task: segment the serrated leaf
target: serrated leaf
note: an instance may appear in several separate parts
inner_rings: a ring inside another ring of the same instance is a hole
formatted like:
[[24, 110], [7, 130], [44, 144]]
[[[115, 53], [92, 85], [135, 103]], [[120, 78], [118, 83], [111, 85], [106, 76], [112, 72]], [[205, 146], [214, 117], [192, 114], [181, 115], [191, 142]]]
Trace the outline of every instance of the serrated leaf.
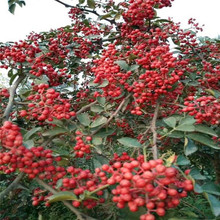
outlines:
[[216, 217], [220, 216], [220, 201], [214, 196], [210, 194], [206, 193], [206, 196], [209, 202], [211, 209], [213, 213]]
[[124, 137], [117, 140], [117, 141], [123, 145], [127, 147], [135, 147], [142, 148], [142, 145], [137, 141], [139, 140], [132, 138], [128, 137]]
[[219, 196], [220, 196], [220, 186], [215, 184], [216, 183], [210, 182], [208, 183], [204, 183], [206, 184], [202, 185], [203, 192], [204, 190], [205, 192]]
[[186, 156], [190, 155], [194, 153], [198, 150], [198, 148], [191, 139], [186, 138], [187, 140], [187, 142], [185, 146], [185, 154]]
[[67, 132], [69, 132], [64, 128], [58, 127], [54, 127], [53, 129], [46, 131], [43, 133], [41, 134], [44, 136], [54, 136], [59, 134], [63, 134]]
[[48, 202], [51, 203], [60, 201], [73, 200], [77, 200], [77, 197], [74, 193], [65, 191], [63, 192], [59, 192], [56, 194], [49, 197], [48, 198]]
[[36, 127], [32, 129], [27, 132], [23, 137], [24, 140], [28, 140], [31, 136], [37, 132], [42, 130], [42, 128], [40, 127]]
[[95, 9], [95, 1], [93, 0], [87, 0], [87, 4], [89, 8]]
[[92, 123], [90, 127], [92, 128], [97, 127], [106, 123], [107, 122], [107, 118], [103, 116], [101, 116], [94, 121]]
[[174, 128], [175, 128], [177, 121], [175, 117], [171, 117], [167, 118], [163, 119], [163, 120], [169, 127]]
[[217, 137], [218, 136], [214, 130], [210, 127], [206, 125], [205, 125], [197, 124], [199, 125], [195, 125], [195, 131], [202, 133], [209, 134], [209, 135]]
[[121, 69], [128, 71], [129, 71], [129, 65], [125, 62], [127, 61], [121, 60], [116, 61], [114, 62], [119, 65]]
[[193, 140], [205, 145], [214, 149], [216, 149], [220, 150], [220, 148], [211, 138], [211, 137], [206, 136], [202, 134], [196, 133], [190, 133], [192, 134], [188, 134], [187, 137]]
[[180, 165], [189, 165], [190, 163], [190, 162], [187, 158], [182, 155], [179, 155], [177, 159], [177, 164]]
[[91, 122], [90, 118], [88, 113], [82, 113], [78, 115], [77, 114], [77, 118], [81, 124], [85, 126], [89, 126]]

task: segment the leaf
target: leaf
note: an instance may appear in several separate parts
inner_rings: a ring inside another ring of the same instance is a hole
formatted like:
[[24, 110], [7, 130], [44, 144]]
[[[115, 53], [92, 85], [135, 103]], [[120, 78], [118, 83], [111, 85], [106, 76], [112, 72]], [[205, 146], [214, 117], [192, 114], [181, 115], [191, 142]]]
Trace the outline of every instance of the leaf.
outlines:
[[182, 131], [192, 132], [195, 131], [195, 127], [193, 125], [187, 124], [182, 124], [178, 125], [175, 129], [175, 130]]
[[190, 163], [190, 162], [187, 158], [182, 155], [179, 155], [177, 159], [177, 164], [180, 165], [189, 165]]
[[199, 184], [195, 183], [194, 186], [194, 191], [198, 193], [203, 193], [203, 189], [202, 188]]
[[65, 191], [61, 192], [57, 192], [59, 193], [53, 195], [49, 197], [48, 198], [48, 202], [51, 203], [60, 201], [71, 200], [77, 200], [77, 197], [74, 193], [70, 192]]
[[121, 13], [117, 13], [114, 18], [115, 20], [119, 20], [121, 17]]
[[205, 193], [207, 199], [208, 199], [211, 209], [213, 213], [216, 217], [220, 216], [220, 201], [214, 196], [207, 193]]
[[82, 113], [78, 115], [77, 116], [78, 121], [79, 120], [81, 124], [85, 126], [89, 126], [91, 122], [90, 118], [88, 113]]
[[101, 20], [106, 19], [112, 17], [112, 14], [110, 13], [107, 14], [99, 16], [100, 21]]
[[131, 65], [128, 70], [131, 71], [133, 71], [139, 68], [139, 65]]
[[9, 85], [12, 85], [15, 79], [18, 75], [19, 74], [15, 74], [11, 76], [9, 83]]
[[68, 131], [64, 128], [58, 127], [54, 127], [53, 129], [46, 131], [41, 135], [46, 136], [54, 136], [60, 134], [67, 133]]
[[87, 4], [89, 8], [95, 9], [95, 1], [93, 0], [87, 0]]
[[86, 0], [79, 0], [79, 4], [83, 4], [85, 1]]
[[9, 11], [13, 14], [14, 14], [16, 6], [16, 4], [13, 4], [9, 6]]
[[98, 105], [92, 105], [94, 106], [90, 106], [92, 107], [90, 108], [92, 112], [100, 113], [105, 110], [104, 109], [104, 108]]
[[104, 106], [106, 101], [105, 97], [97, 97], [97, 101], [98, 101], [100, 105]]
[[184, 137], [184, 133], [180, 131], [173, 131], [172, 133], [167, 135], [168, 137], [177, 138], [183, 138]]
[[107, 86], [109, 83], [109, 81], [107, 80], [103, 80], [103, 82], [97, 87], [102, 88], [103, 88]]
[[124, 137], [117, 140], [117, 141], [123, 145], [127, 147], [136, 147], [141, 148], [142, 146], [137, 140], [137, 139], [132, 138], [128, 137]]
[[196, 133], [191, 133], [193, 134], [188, 134], [187, 137], [191, 139], [207, 146], [211, 147], [211, 148], [220, 150], [220, 148], [211, 138], [206, 136], [202, 134]]
[[40, 127], [36, 127], [32, 129], [27, 132], [23, 137], [24, 140], [28, 140], [31, 136], [37, 132], [42, 130], [42, 128]]
[[204, 190], [205, 192], [219, 196], [220, 196], [220, 186], [215, 184], [216, 183], [210, 182], [208, 183], [204, 183], [206, 184], [202, 185], [203, 192]]
[[34, 147], [34, 142], [31, 138], [31, 140], [24, 141], [23, 144], [27, 149], [29, 149], [33, 147]]
[[116, 61], [114, 62], [119, 65], [121, 69], [128, 71], [129, 71], [129, 65], [125, 62], [127, 61], [121, 60]]
[[197, 168], [193, 168], [193, 170], [192, 168], [189, 174], [193, 179], [198, 180], [204, 180], [207, 178], [205, 176], [201, 175], [199, 170]]
[[114, 129], [109, 129], [109, 127], [107, 131], [106, 129], [99, 131], [101, 132], [96, 133], [96, 136], [102, 137], [103, 138], [113, 134], [115, 131]]
[[164, 121], [169, 127], [174, 128], [175, 128], [176, 124], [177, 121], [175, 117], [171, 117], [163, 119]]
[[166, 159], [165, 163], [167, 167], [170, 167], [175, 160], [176, 156], [174, 152], [170, 157]]
[[197, 124], [199, 125], [195, 125], [195, 131], [202, 133], [208, 134], [212, 136], [216, 136], [217, 137], [218, 136], [214, 130], [210, 127], [206, 125]]
[[101, 137], [93, 136], [92, 143], [95, 145], [101, 145], [102, 143], [102, 138]]
[[193, 118], [195, 117], [188, 116], [186, 117], [181, 119], [180, 123], [178, 124], [180, 125], [184, 124], [191, 125], [192, 125], [197, 121]]
[[198, 148], [191, 139], [185, 138], [187, 139], [187, 143], [185, 147], [185, 155], [187, 156], [194, 153], [198, 150]]
[[106, 123], [107, 122], [107, 118], [103, 116], [100, 116], [100, 117], [96, 119], [96, 120], [92, 122], [91, 127], [92, 128], [97, 127]]

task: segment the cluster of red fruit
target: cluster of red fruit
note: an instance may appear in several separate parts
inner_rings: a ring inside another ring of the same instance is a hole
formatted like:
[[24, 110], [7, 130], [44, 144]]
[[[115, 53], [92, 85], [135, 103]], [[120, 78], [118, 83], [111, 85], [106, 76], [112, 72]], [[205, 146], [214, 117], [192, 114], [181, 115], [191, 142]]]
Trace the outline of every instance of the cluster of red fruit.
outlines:
[[217, 124], [219, 124], [220, 120], [220, 101], [213, 96], [204, 96], [197, 98], [193, 96], [188, 96], [185, 100], [184, 105], [188, 107], [186, 107], [181, 110], [184, 112], [189, 112], [189, 115], [194, 116], [197, 122], [198, 123], [202, 123], [205, 121], [214, 125]]
[[33, 102], [28, 104], [28, 111], [24, 110], [21, 110], [19, 115], [22, 117], [27, 117], [27, 119], [34, 118], [35, 118], [39, 121], [43, 121], [47, 120], [49, 121], [53, 121], [53, 118], [62, 119], [68, 119], [77, 114], [73, 111], [70, 111], [71, 104], [69, 103], [69, 99], [62, 99], [60, 93], [55, 91], [55, 89], [49, 88], [49, 84], [41, 84], [39, 85], [34, 86], [33, 90], [35, 94], [30, 95], [27, 99]]
[[193, 186], [192, 181], [188, 180], [181, 176], [177, 169], [172, 167], [166, 167], [161, 159], [155, 160], [151, 160], [148, 162], [143, 162], [142, 158], [138, 160], [133, 160], [129, 162], [115, 162], [112, 166], [106, 165], [102, 165], [102, 170], [112, 175], [106, 182], [110, 185], [118, 185], [112, 191], [113, 196], [112, 201], [117, 203], [117, 208], [123, 208], [127, 205], [132, 212], [138, 211], [139, 207], [143, 206], [147, 208], [147, 214], [141, 216], [140, 219], [143, 220], [156, 219], [151, 213], [155, 212], [160, 216], [164, 216], [167, 209], [175, 207], [180, 203], [180, 199], [187, 196], [187, 192], [193, 190]]

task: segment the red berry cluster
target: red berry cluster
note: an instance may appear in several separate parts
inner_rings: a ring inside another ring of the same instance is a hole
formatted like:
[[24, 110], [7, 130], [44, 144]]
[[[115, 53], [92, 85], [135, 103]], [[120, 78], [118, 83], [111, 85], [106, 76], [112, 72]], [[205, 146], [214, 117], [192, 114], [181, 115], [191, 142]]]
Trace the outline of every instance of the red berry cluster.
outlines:
[[49, 84], [42, 84], [34, 86], [33, 91], [34, 89], [34, 94], [29, 96], [27, 99], [33, 102], [28, 104], [28, 111], [24, 110], [20, 110], [20, 114], [21, 118], [26, 116], [29, 120], [31, 118], [35, 118], [39, 121], [44, 121], [46, 120], [53, 121], [53, 117], [59, 119], [68, 119], [77, 114], [73, 111], [70, 111], [71, 104], [69, 103], [69, 99], [62, 99], [60, 93], [55, 91], [55, 89], [50, 88], [49, 90]]
[[[9, 98], [10, 94], [9, 95], [8, 89], [4, 88], [0, 90], [0, 99], [1, 97], [1, 96], [7, 98]], [[0, 100], [1, 102], [1, 98]]]
[[198, 124], [199, 123], [203, 123], [204, 121], [208, 122], [212, 124], [219, 124], [220, 120], [220, 100], [216, 98], [213, 96], [203, 96], [199, 98], [197, 98], [193, 96], [188, 96], [185, 100], [184, 105], [186, 106], [188, 106], [181, 110], [184, 112], [188, 112], [190, 114], [188, 115], [194, 116]]
[[124, 208], [127, 204], [129, 208], [132, 212], [138, 211], [139, 207], [143, 206], [147, 208], [147, 214], [140, 217], [141, 220], [148, 219], [149, 214], [154, 212], [160, 216], [164, 216], [167, 209], [175, 207], [180, 203], [180, 199], [187, 196], [187, 191], [193, 190], [193, 185], [191, 181], [183, 178], [178, 171], [178, 170], [172, 167], [166, 167], [161, 159], [156, 160], [151, 160], [148, 162], [140, 162], [140, 160], [134, 160], [130, 162], [115, 162], [112, 166], [104, 165], [102, 167], [103, 171], [111, 174], [111, 176], [107, 181], [108, 185], [112, 185], [119, 184], [112, 191], [113, 196], [112, 201], [117, 203], [117, 208]]
[[[74, 150], [75, 156], [81, 158], [86, 154], [90, 154], [91, 152], [90, 147], [91, 147], [88, 143], [87, 145], [83, 139], [83, 136], [81, 132], [80, 131], [76, 131], [77, 136], [78, 135], [75, 139], [76, 139], [76, 144], [73, 148]], [[92, 137], [88, 136], [85, 138], [87, 142], [90, 142], [92, 139]]]
[[134, 134], [133, 130], [129, 124], [125, 119], [121, 119], [123, 120], [117, 120], [116, 122], [117, 126], [121, 128], [124, 133], [124, 134], [128, 135], [132, 137]]

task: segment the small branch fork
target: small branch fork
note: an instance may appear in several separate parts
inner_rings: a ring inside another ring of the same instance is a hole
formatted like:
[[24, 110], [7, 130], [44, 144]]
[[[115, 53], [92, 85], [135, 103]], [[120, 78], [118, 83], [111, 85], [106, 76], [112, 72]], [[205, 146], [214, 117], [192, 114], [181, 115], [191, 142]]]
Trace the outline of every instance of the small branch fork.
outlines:
[[[100, 16], [102, 16], [98, 13], [96, 12], [98, 11], [93, 10], [78, 8], [82, 11], [87, 12], [94, 14], [99, 17]], [[53, 0], [59, 3], [68, 8], [76, 8], [76, 7], [63, 2], [59, 0]], [[112, 24], [116, 24], [115, 20], [114, 19], [112, 20], [106, 18], [103, 20], [105, 20]]]
[[[67, 201], [63, 201], [63, 204], [68, 208], [76, 215], [78, 220], [97, 220], [93, 218], [84, 214], [85, 213], [82, 213], [79, 211], [74, 207]], [[45, 189], [53, 194], [55, 194], [58, 192], [42, 180], [38, 178], [35, 178], [36, 182], [40, 185], [44, 187]]]

